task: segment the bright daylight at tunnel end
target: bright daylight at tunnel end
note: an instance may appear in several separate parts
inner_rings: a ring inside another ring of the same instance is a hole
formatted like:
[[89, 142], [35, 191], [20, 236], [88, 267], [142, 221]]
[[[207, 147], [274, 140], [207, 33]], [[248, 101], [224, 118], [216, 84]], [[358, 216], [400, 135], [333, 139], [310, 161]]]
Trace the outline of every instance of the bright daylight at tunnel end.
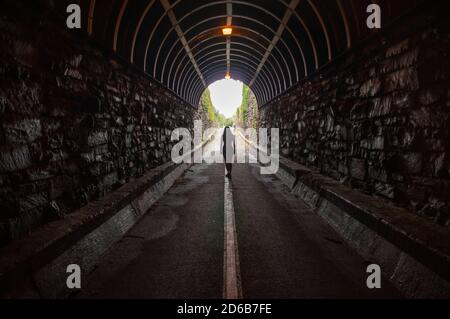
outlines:
[[298, 313], [302, 300], [409, 299], [449, 300], [450, 292], [450, 1], [446, 0], [61, 0], [1, 0], [0, 13], [0, 299], [145, 300], [167, 316], [202, 317], [254, 316], [279, 317], [286, 311]]

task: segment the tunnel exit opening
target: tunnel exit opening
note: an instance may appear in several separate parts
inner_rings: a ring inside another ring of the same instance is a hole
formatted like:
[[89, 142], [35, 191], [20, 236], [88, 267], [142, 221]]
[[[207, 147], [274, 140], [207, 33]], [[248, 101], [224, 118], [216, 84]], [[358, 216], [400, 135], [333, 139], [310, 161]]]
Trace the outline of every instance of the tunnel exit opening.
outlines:
[[224, 79], [215, 82], [208, 86], [201, 97], [199, 110], [201, 114], [201, 119], [209, 124], [208, 126], [222, 128], [226, 126], [231, 126], [239, 128], [259, 128], [259, 116], [258, 105], [255, 94], [248, 86], [239, 80], [228, 79]]

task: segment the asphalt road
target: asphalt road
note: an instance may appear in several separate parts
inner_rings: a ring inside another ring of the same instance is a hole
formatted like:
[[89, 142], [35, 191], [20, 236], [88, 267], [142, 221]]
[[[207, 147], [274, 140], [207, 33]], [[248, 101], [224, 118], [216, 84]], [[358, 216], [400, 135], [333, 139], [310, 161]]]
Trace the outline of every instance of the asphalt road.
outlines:
[[[259, 298], [399, 298], [398, 292], [383, 277], [381, 289], [369, 290], [366, 285], [368, 263], [348, 247], [337, 233], [299, 199], [292, 195], [286, 187], [274, 176], [261, 175], [257, 165], [247, 164], [234, 164], [233, 179], [226, 185], [223, 164], [198, 164], [193, 166], [126, 236], [107, 253], [97, 267], [83, 282], [83, 289], [75, 298], [136, 298], [219, 299], [227, 296], [224, 290], [225, 282], [236, 283], [240, 297], [248, 299]], [[216, 138], [208, 147], [208, 151], [219, 149], [220, 139]], [[225, 227], [224, 219], [227, 214], [234, 217], [234, 223]], [[224, 196], [228, 186], [229, 194]]]

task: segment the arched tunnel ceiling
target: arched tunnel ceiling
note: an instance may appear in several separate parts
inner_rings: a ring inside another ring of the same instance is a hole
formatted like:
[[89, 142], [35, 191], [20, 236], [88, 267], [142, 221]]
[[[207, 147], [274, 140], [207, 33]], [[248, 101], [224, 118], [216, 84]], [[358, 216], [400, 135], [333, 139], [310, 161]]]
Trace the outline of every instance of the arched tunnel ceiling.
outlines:
[[[189, 0], [79, 0], [83, 15], [83, 26], [89, 34], [122, 57], [134, 64], [192, 104], [197, 105], [203, 92], [208, 85], [223, 78], [228, 71], [233, 78], [242, 81], [252, 88], [261, 106], [342, 53], [370, 33], [366, 25], [366, 8], [372, 2], [381, 6], [384, 24], [393, 19], [418, 1], [388, 0]], [[222, 35], [222, 28], [229, 25], [233, 26], [233, 33], [229, 38]], [[66, 4], [78, 1], [57, 1], [58, 9], [65, 13]]]

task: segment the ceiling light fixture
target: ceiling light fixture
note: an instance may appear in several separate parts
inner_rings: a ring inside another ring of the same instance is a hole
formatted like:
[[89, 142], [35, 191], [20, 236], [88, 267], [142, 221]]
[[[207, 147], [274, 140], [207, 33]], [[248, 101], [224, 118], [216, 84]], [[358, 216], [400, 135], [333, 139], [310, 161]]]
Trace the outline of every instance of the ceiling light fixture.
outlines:
[[233, 31], [233, 28], [230, 26], [226, 27], [225, 26], [222, 30], [223, 35], [226, 36], [231, 36]]

